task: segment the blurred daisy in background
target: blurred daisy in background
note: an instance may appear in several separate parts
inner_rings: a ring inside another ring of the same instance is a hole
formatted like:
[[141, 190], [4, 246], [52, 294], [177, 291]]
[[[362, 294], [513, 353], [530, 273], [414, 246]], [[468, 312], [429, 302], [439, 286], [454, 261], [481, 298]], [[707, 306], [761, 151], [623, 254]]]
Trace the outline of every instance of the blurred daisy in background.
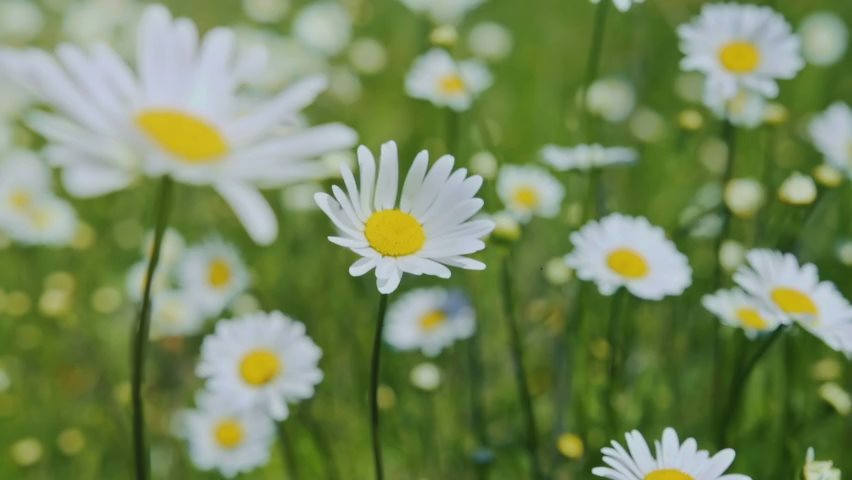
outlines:
[[274, 24], [284, 19], [291, 6], [291, 0], [242, 0], [242, 5], [243, 11], [248, 18], [257, 23], [267, 23]]
[[400, 0], [404, 5], [414, 12], [426, 15], [436, 24], [450, 24], [455, 25], [461, 22], [466, 14], [470, 11], [485, 3], [485, 0]]
[[[644, 2], [644, 0], [611, 0], [617, 9], [623, 12], [625, 12], [629, 10], [633, 4], [639, 4]], [[590, 0], [594, 4], [600, 3], [601, 0]], [[610, 0], [604, 0], [609, 2]]]
[[3, 0], [0, 4], [0, 40], [6, 42], [17, 43], [21, 44], [35, 40], [42, 32], [45, 26], [45, 17], [37, 3], [30, 0]]
[[613, 76], [596, 80], [589, 87], [586, 96], [586, 106], [589, 112], [600, 117], [609, 122], [616, 123], [625, 121], [634, 110], [636, 106], [635, 89], [632, 83], [621, 77]]
[[144, 9], [142, 3], [135, 0], [83, 0], [74, 2], [57, 9], [61, 17], [61, 31], [63, 39], [85, 45], [94, 45], [99, 43], [108, 44], [125, 58], [132, 57], [134, 53], [137, 33], [137, 23]]
[[[163, 235], [160, 248], [160, 261], [159, 266], [167, 269], [176, 265], [183, 256], [187, 247], [186, 242], [182, 235], [174, 228], [167, 228]], [[141, 248], [141, 252], [146, 260], [150, 259], [154, 245], [154, 231], [149, 231], [146, 236]]]
[[454, 157], [447, 155], [440, 157], [430, 169], [428, 151], [418, 153], [406, 177], [400, 193], [398, 152], [395, 142], [382, 144], [380, 164], [378, 169], [373, 155], [367, 147], [361, 146], [358, 150], [360, 181], [356, 183], [354, 175], [346, 165], [342, 166], [341, 171], [346, 191], [336, 185], [332, 187], [333, 195], [318, 193], [314, 199], [338, 230], [339, 236], [328, 237], [331, 242], [350, 249], [362, 257], [350, 266], [349, 273], [358, 277], [375, 269], [378, 290], [384, 294], [392, 293], [398, 286], [404, 273], [450, 278], [450, 267], [478, 270], [485, 269], [485, 264], [465, 256], [483, 250], [486, 244], [479, 239], [490, 233], [495, 224], [489, 220], [470, 220], [485, 203], [475, 196], [482, 184], [482, 177], [468, 176], [466, 168], [453, 171]]
[[559, 213], [565, 192], [562, 184], [545, 170], [536, 166], [505, 165], [501, 167], [498, 175], [496, 187], [498, 196], [509, 212], [522, 222], [528, 222], [535, 216], [547, 218], [553, 218]]
[[803, 480], [841, 480], [842, 472], [837, 468], [835, 468], [832, 461], [819, 461], [815, 460], [815, 454], [814, 450], [811, 446], [806, 453], [805, 465], [802, 472]]
[[384, 335], [385, 341], [398, 350], [407, 351], [419, 349], [425, 356], [434, 357], [457, 340], [468, 338], [474, 334], [475, 326], [475, 314], [468, 299], [461, 291], [438, 288], [412, 290], [404, 294], [390, 306], [388, 313], [388, 325]]
[[634, 149], [625, 147], [605, 147], [599, 144], [579, 145], [572, 147], [563, 147], [550, 144], [544, 146], [540, 153], [543, 162], [558, 171], [580, 170], [584, 171], [596, 168], [601, 168], [613, 165], [635, 163], [638, 158], [638, 154]]
[[751, 90], [741, 89], [733, 97], [726, 99], [720, 96], [716, 96], [707, 99], [707, 107], [715, 114], [717, 118], [727, 120], [737, 127], [754, 128], [760, 126], [765, 121], [768, 102], [764, 96]]
[[812, 177], [798, 172], [792, 172], [782, 183], [779, 187], [778, 192], [778, 197], [781, 201], [790, 205], [803, 206], [812, 204], [816, 199], [819, 193], [816, 183]]
[[154, 5], [147, 7], [139, 25], [137, 75], [106, 45], [86, 51], [66, 44], [58, 48], [56, 59], [39, 50], [0, 51], [0, 73], [10, 74], [58, 112], [30, 114], [29, 124], [50, 141], [45, 153], [53, 164], [63, 169], [63, 182], [70, 193], [79, 196], [96, 196], [128, 187], [139, 175], [158, 176], [168, 175], [185, 184], [210, 185], [228, 202], [256, 243], [268, 244], [277, 236], [277, 220], [258, 188], [278, 186], [318, 175], [318, 166], [309, 160], [325, 152], [350, 147], [356, 139], [354, 131], [338, 123], [279, 134], [278, 128], [294, 121], [300, 110], [310, 104], [326, 86], [325, 78], [308, 78], [272, 98], [246, 110], [248, 102], [236, 92], [245, 80], [261, 73], [266, 65], [266, 51], [259, 48], [237, 50], [233, 31], [218, 27], [199, 39], [195, 24], [186, 19], [174, 20], [164, 6]]
[[725, 449], [711, 456], [707, 450], [698, 450], [696, 439], [688, 438], [682, 444], [673, 428], [665, 428], [661, 442], [655, 440], [656, 454], [652, 455], [647, 442], [637, 430], [625, 434], [627, 449], [615, 441], [610, 442], [612, 446], [602, 448], [603, 460], [609, 466], [593, 468], [592, 473], [596, 476], [613, 480], [751, 480], [745, 475], [725, 473], [734, 461], [735, 453], [732, 449]]
[[446, 50], [440, 49], [433, 49], [416, 59], [405, 80], [405, 86], [407, 94], [412, 97], [429, 101], [439, 107], [448, 107], [456, 111], [464, 111], [470, 108], [475, 98], [492, 84], [493, 80], [489, 71], [483, 63], [477, 60], [471, 60], [456, 62]]
[[566, 256], [566, 261], [574, 270], [579, 279], [595, 282], [601, 294], [612, 295], [622, 286], [637, 297], [649, 300], [660, 300], [666, 296], [680, 295], [691, 283], [692, 272], [687, 259], [666, 236], [662, 228], [653, 225], [643, 217], [632, 217], [615, 213], [598, 220], [590, 222], [570, 236], [574, 251]]
[[802, 53], [808, 63], [819, 66], [830, 66], [841, 60], [846, 52], [848, 45], [848, 30], [843, 19], [833, 12], [827, 11], [817, 11], [807, 16], [801, 23], [798, 30], [802, 43]]
[[304, 45], [328, 57], [335, 56], [346, 48], [351, 41], [352, 20], [348, 11], [343, 5], [334, 1], [321, 1], [308, 4], [297, 13], [292, 26], [293, 34]]
[[809, 126], [809, 133], [816, 148], [821, 153], [828, 164], [852, 175], [852, 109], [844, 102], [835, 102], [825, 111], [813, 118]]
[[205, 338], [202, 345], [200, 362], [196, 370], [198, 376], [207, 380], [206, 389], [212, 394], [225, 396], [231, 405], [240, 410], [255, 409], [266, 413], [276, 420], [285, 420], [289, 414], [288, 404], [312, 397], [323, 376], [317, 364], [322, 355], [321, 349], [306, 335], [305, 325], [295, 321], [279, 312], [264, 313], [260, 312], [245, 315], [238, 318], [218, 322], [215, 332]]
[[151, 326], [150, 330], [151, 338], [158, 339], [172, 337], [181, 337], [193, 335], [199, 333], [203, 326], [206, 318], [198, 306], [185, 292], [177, 290], [159, 292], [152, 300]]
[[[147, 275], [148, 265], [148, 259], [137, 262], [130, 268], [126, 277], [125, 285], [126, 293], [131, 300], [138, 302], [142, 300], [143, 292]], [[152, 280], [151, 289], [154, 296], [171, 288], [173, 273], [171, 269], [164, 265], [156, 270]]]
[[780, 79], [791, 79], [805, 66], [799, 52], [799, 40], [783, 17], [769, 7], [728, 3], [704, 5], [699, 16], [688, 23], [678, 27], [681, 49], [685, 56], [681, 63], [681, 68], [687, 71], [697, 71], [706, 75], [704, 94], [705, 102], [710, 105], [733, 99], [742, 88], [770, 98], [777, 97], [779, 88], [776, 81]]
[[484, 60], [493, 62], [502, 60], [509, 56], [513, 48], [513, 39], [511, 31], [505, 26], [492, 22], [480, 22], [473, 26], [468, 34], [467, 41], [468, 46], [473, 55]]
[[783, 322], [789, 321], [766, 308], [760, 301], [748, 295], [742, 290], [735, 288], [728, 290], [720, 290], [712, 294], [702, 297], [702, 305], [721, 320], [726, 325], [737, 328], [742, 328], [750, 339], [760, 334], [772, 331]]
[[249, 275], [246, 267], [235, 247], [228, 244], [219, 239], [213, 238], [199, 245], [188, 248], [185, 252], [178, 268], [178, 277], [180, 286], [192, 299], [207, 316], [218, 316], [234, 298], [245, 291], [249, 283]]

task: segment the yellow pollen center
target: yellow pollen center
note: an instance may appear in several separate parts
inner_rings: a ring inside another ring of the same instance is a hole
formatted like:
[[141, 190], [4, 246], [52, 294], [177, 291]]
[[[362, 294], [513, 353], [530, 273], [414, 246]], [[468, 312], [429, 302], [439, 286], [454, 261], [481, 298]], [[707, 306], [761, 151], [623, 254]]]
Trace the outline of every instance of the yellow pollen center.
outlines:
[[780, 287], [772, 290], [771, 297], [774, 302], [783, 312], [793, 315], [818, 315], [818, 308], [811, 298], [798, 290], [790, 288]]
[[420, 320], [420, 325], [422, 329], [426, 331], [430, 331], [438, 327], [444, 323], [447, 319], [447, 315], [443, 311], [439, 310], [435, 310], [424, 315]]
[[611, 252], [607, 258], [607, 264], [611, 270], [623, 277], [630, 279], [640, 279], [646, 277], [650, 270], [648, 263], [641, 255], [632, 249], [624, 248], [620, 248]]
[[736, 316], [743, 326], [749, 328], [757, 330], [764, 330], [769, 326], [768, 322], [764, 319], [756, 309], [750, 308], [743, 308], [736, 311]]
[[217, 442], [220, 446], [229, 449], [237, 447], [243, 441], [244, 435], [244, 431], [242, 426], [237, 420], [231, 419], [227, 419], [217, 424], [214, 430], [214, 435]]
[[33, 201], [32, 195], [25, 190], [17, 190], [12, 192], [9, 198], [9, 200], [13, 208], [20, 211], [28, 209], [32, 205]]
[[282, 362], [276, 354], [268, 350], [258, 349], [247, 354], [242, 360], [240, 366], [240, 373], [243, 380], [253, 386], [262, 386], [267, 384], [279, 375], [283, 368]]
[[537, 191], [533, 188], [528, 186], [517, 188], [513, 196], [516, 203], [527, 209], [535, 208], [539, 203], [539, 196]]
[[214, 162], [229, 152], [229, 146], [227, 141], [216, 127], [197, 117], [174, 110], [159, 110], [154, 109], [143, 111], [137, 115], [135, 119], [138, 126], [154, 143], [167, 152], [189, 163], [198, 164]]
[[232, 276], [231, 266], [224, 259], [215, 259], [209, 264], [208, 275], [208, 280], [211, 285], [216, 288], [221, 288], [228, 285], [230, 283]]
[[458, 94], [464, 92], [465, 88], [465, 82], [459, 75], [455, 74], [451, 74], [441, 78], [439, 81], [439, 87], [442, 92], [446, 94]]
[[759, 66], [761, 58], [760, 53], [756, 46], [752, 43], [747, 41], [733, 41], [722, 47], [719, 52], [719, 58], [723, 66], [729, 71], [736, 74], [745, 74], [753, 72]]
[[644, 480], [694, 480], [693, 477], [679, 470], [673, 469], [660, 469], [662, 470], [657, 470], [650, 473], [644, 477]]
[[384, 256], [399, 257], [415, 253], [421, 249], [425, 243], [426, 237], [423, 227], [415, 217], [397, 209], [374, 212], [366, 222], [365, 235], [371, 247]]

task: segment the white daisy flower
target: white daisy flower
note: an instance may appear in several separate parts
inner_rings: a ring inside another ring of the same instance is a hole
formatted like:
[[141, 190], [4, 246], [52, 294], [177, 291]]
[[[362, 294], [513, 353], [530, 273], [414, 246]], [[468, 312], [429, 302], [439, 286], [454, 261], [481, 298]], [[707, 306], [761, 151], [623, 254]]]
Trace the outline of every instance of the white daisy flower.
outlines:
[[450, 291], [440, 288], [414, 290], [406, 293], [390, 306], [388, 313], [388, 325], [384, 336], [386, 341], [395, 348], [402, 351], [421, 350], [424, 355], [431, 357], [437, 356], [441, 351], [457, 340], [468, 338], [473, 335], [475, 328], [475, 314], [465, 295], [459, 291]]
[[151, 338], [156, 339], [170, 337], [181, 337], [195, 334], [199, 332], [203, 326], [205, 317], [197, 305], [183, 291], [164, 291], [152, 300], [151, 333]]
[[278, 233], [275, 215], [257, 188], [276, 186], [318, 175], [320, 168], [310, 159], [328, 151], [350, 147], [356, 138], [352, 129], [335, 123], [281, 134], [280, 126], [293, 123], [301, 110], [312, 102], [326, 86], [325, 78], [306, 78], [270, 100], [253, 103], [238, 91], [248, 80], [262, 73], [266, 64], [265, 49], [237, 49], [233, 31], [217, 28], [200, 38], [194, 23], [186, 19], [173, 19], [167, 9], [156, 4], [146, 8], [139, 27], [136, 73], [104, 44], [85, 50], [69, 45], [59, 46], [55, 58], [40, 50], [0, 51], [0, 71], [9, 74], [57, 111], [30, 115], [29, 124], [49, 140], [48, 158], [63, 169], [63, 180], [68, 191], [77, 196], [95, 196], [127, 187], [138, 175], [167, 176], [192, 185], [210, 185], [228, 202], [256, 243], [269, 244]]
[[702, 9], [701, 14], [691, 22], [680, 26], [678, 32], [684, 57], [680, 67], [687, 71], [697, 71], [705, 74], [705, 102], [710, 104], [731, 99], [742, 89], [752, 90], [770, 98], [776, 97], [778, 93], [777, 79], [792, 79], [805, 64], [799, 53], [799, 41], [789, 25], [782, 16], [769, 7], [725, 3], [705, 5]]
[[824, 157], [827, 163], [847, 173], [852, 172], [852, 110], [846, 103], [836, 102], [825, 111], [814, 118], [809, 125], [810, 135], [817, 149]]
[[482, 22], [473, 26], [468, 34], [467, 43], [471, 51], [476, 57], [489, 61], [497, 61], [502, 60], [509, 56], [513, 48], [514, 41], [511, 31], [506, 27], [500, 24], [492, 22]]
[[596, 80], [589, 87], [586, 96], [586, 106], [589, 112], [599, 116], [610, 123], [616, 123], [625, 121], [635, 109], [636, 103], [636, 95], [634, 85], [626, 79], [616, 76]]
[[637, 162], [638, 154], [634, 149], [625, 147], [605, 147], [599, 144], [583, 145], [578, 145], [574, 147], [563, 147], [550, 144], [544, 146], [541, 151], [541, 159], [547, 164], [558, 171], [581, 170], [585, 171], [590, 169], [622, 164], [631, 164]]
[[361, 183], [356, 183], [353, 173], [344, 165], [341, 169], [346, 191], [337, 186], [332, 187], [334, 196], [319, 192], [315, 197], [317, 204], [336, 226], [341, 235], [328, 238], [334, 243], [350, 249], [361, 256], [348, 270], [352, 276], [362, 276], [375, 268], [378, 290], [385, 295], [396, 290], [404, 273], [433, 275], [443, 278], [450, 278], [450, 266], [481, 271], [486, 265], [465, 256], [482, 250], [486, 245], [480, 240], [494, 228], [492, 220], [472, 219], [485, 203], [475, 196], [482, 184], [480, 176], [468, 177], [466, 168], [453, 171], [454, 157], [447, 155], [441, 156], [430, 169], [428, 151], [422, 151], [416, 157], [404, 181], [399, 198], [399, 163], [396, 143], [389, 142], [382, 145], [379, 169], [372, 154], [364, 145], [357, 149]]
[[293, 24], [293, 35], [306, 46], [327, 56], [333, 56], [341, 52], [349, 43], [351, 39], [352, 23], [349, 13], [343, 5], [334, 1], [322, 1], [309, 4], [298, 12]]
[[178, 270], [179, 283], [187, 296], [192, 299], [207, 316], [217, 316], [227, 307], [232, 300], [245, 291], [249, 284], [250, 278], [246, 267], [235, 248], [219, 239], [211, 239], [202, 244], [189, 248], [184, 255]]
[[11, 238], [21, 243], [31, 245], [41, 245], [57, 247], [70, 244], [78, 231], [79, 223], [77, 215], [75, 211], [68, 202], [50, 195], [37, 198], [22, 216], [17, 217], [5, 225]]
[[680, 295], [691, 283], [692, 271], [686, 258], [666, 236], [662, 228], [653, 225], [643, 217], [632, 217], [615, 213], [598, 220], [590, 222], [570, 236], [574, 251], [565, 257], [567, 262], [581, 279], [595, 282], [601, 294], [610, 295], [623, 287], [635, 296], [650, 300], [659, 300], [666, 296]]
[[412, 97], [429, 101], [438, 107], [448, 107], [456, 111], [464, 111], [470, 108], [475, 98], [482, 92], [491, 86], [493, 79], [491, 74], [485, 64], [477, 60], [471, 60], [456, 62], [446, 50], [434, 48], [417, 59], [406, 77], [405, 86], [407, 94]]
[[[125, 281], [125, 289], [128, 296], [133, 301], [138, 302], [142, 300], [149, 261], [146, 259], [138, 262], [130, 268]], [[172, 272], [167, 265], [162, 268], [157, 268], [154, 275], [151, 287], [155, 298], [159, 293], [163, 293], [170, 288]]]
[[602, 448], [603, 460], [608, 466], [595, 468], [591, 471], [596, 476], [613, 480], [751, 480], [749, 476], [738, 474], [725, 474], [735, 458], [735, 452], [731, 449], [725, 449], [711, 456], [707, 450], [699, 450], [695, 439], [689, 437], [682, 444], [673, 428], [665, 428], [661, 441], [655, 441], [655, 454], [652, 455], [648, 444], [637, 430], [625, 434], [627, 449], [614, 440], [609, 447]]
[[437, 24], [448, 24], [455, 25], [461, 22], [465, 14], [483, 4], [486, 0], [401, 0], [402, 3], [411, 10], [417, 13], [421, 13], [429, 16], [431, 20]]
[[744, 89], [740, 89], [733, 97], [726, 99], [720, 96], [715, 96], [705, 99], [707, 103], [706, 106], [715, 114], [717, 118], [726, 119], [736, 126], [748, 128], [754, 128], [762, 124], [765, 120], [768, 102], [764, 96], [754, 91]]
[[[612, 0], [612, 2], [619, 11], [624, 12], [629, 10], [633, 4], [639, 4], [644, 2], [644, 0]], [[598, 4], [601, 0], [590, 0], [594, 4]]]
[[237, 408], [230, 398], [214, 397], [208, 394], [200, 396], [198, 409], [181, 412], [177, 420], [178, 433], [188, 441], [190, 457], [194, 465], [202, 470], [216, 470], [229, 479], [239, 474], [251, 471], [268, 463], [270, 456], [270, 449], [275, 440], [275, 428], [273, 420], [261, 410]]
[[763, 303], [739, 289], [735, 288], [728, 290], [720, 290], [711, 295], [705, 295], [702, 299], [702, 305], [721, 320], [726, 325], [737, 328], [743, 328], [748, 338], [754, 338], [759, 334], [774, 330], [780, 324], [787, 321], [783, 317], [779, 317], [776, 313], [765, 307]]
[[846, 52], [848, 45], [848, 30], [843, 19], [833, 12], [829, 11], [818, 11], [808, 15], [800, 24], [798, 32], [802, 39], [802, 49], [804, 58], [811, 64], [821, 66], [830, 66], [841, 60]]
[[559, 213], [565, 192], [562, 184], [545, 170], [536, 166], [530, 166], [504, 165], [498, 175], [496, 188], [498, 196], [505, 206], [507, 210], [523, 222], [527, 222], [534, 216], [553, 218]]
[[247, 314], [238, 318], [219, 322], [214, 333], [204, 339], [201, 349], [201, 359], [196, 371], [197, 375], [207, 380], [206, 388], [213, 394], [225, 396], [237, 409], [260, 409], [278, 421], [286, 419], [289, 413], [288, 404], [311, 398], [324, 375], [317, 365], [322, 355], [321, 349], [306, 335], [305, 325], [277, 312], [267, 313], [262, 312]]

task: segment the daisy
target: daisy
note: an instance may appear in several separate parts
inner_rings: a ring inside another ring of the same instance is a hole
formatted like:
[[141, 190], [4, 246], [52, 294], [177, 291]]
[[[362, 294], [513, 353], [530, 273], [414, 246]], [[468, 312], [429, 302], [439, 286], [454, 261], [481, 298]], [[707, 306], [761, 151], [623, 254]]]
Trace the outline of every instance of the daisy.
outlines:
[[491, 86], [493, 79], [485, 64], [476, 60], [456, 62], [446, 50], [438, 49], [433, 49], [417, 59], [406, 77], [405, 86], [407, 94], [412, 97], [429, 101], [438, 107], [448, 107], [456, 111], [464, 111], [470, 108], [474, 99], [482, 92]]
[[151, 337], [155, 339], [170, 337], [179, 337], [197, 334], [203, 326], [205, 317], [198, 306], [184, 292], [174, 290], [162, 292], [153, 299], [151, 326]]
[[400, 0], [404, 5], [414, 12], [421, 13], [429, 16], [432, 21], [438, 24], [450, 24], [454, 25], [460, 23], [466, 13], [474, 9], [486, 1], [484, 0]]
[[249, 283], [249, 275], [246, 267], [235, 248], [219, 239], [213, 238], [200, 245], [189, 248], [185, 253], [178, 267], [179, 284], [186, 293], [201, 309], [208, 316], [215, 316], [219, 314], [229, 305], [232, 300], [245, 291]]
[[587, 170], [621, 164], [631, 164], [637, 162], [638, 154], [634, 149], [623, 147], [604, 147], [598, 144], [586, 145], [578, 145], [574, 147], [564, 147], [550, 144], [544, 146], [541, 151], [541, 157], [544, 162], [556, 170], [560, 171], [577, 170]]
[[195, 24], [188, 19], [173, 19], [168, 10], [156, 4], [146, 8], [139, 24], [135, 72], [104, 44], [86, 50], [67, 44], [59, 47], [54, 57], [40, 50], [0, 51], [0, 73], [7, 73], [56, 111], [52, 113], [33, 113], [27, 123], [50, 142], [45, 153], [53, 164], [62, 168], [64, 186], [75, 196], [96, 196], [125, 188], [139, 176], [169, 176], [188, 185], [210, 185], [227, 201], [256, 243], [269, 244], [278, 233], [274, 213], [257, 188], [272, 187], [318, 175], [322, 168], [309, 160], [325, 152], [350, 147], [357, 138], [350, 128], [337, 124], [292, 130], [282, 134], [281, 126], [296, 125], [298, 115], [327, 87], [324, 77], [306, 78], [271, 99], [253, 103], [239, 89], [266, 69], [265, 49], [238, 49], [233, 31], [217, 27], [200, 38]]
[[68, 202], [52, 196], [37, 198], [29, 207], [24, 215], [11, 220], [6, 225], [7, 231], [12, 239], [21, 243], [29, 245], [41, 245], [57, 247], [70, 244], [78, 231], [79, 224], [77, 214]]
[[388, 313], [388, 326], [385, 332], [385, 340], [398, 350], [405, 351], [420, 349], [425, 356], [433, 357], [457, 340], [468, 338], [473, 335], [475, 327], [475, 314], [465, 295], [459, 291], [450, 291], [440, 288], [414, 290], [406, 293], [390, 306]]
[[665, 428], [661, 441], [655, 441], [655, 455], [652, 454], [648, 445], [640, 433], [635, 430], [625, 434], [627, 449], [615, 441], [611, 442], [612, 447], [603, 447], [603, 461], [609, 466], [593, 468], [592, 473], [596, 476], [613, 480], [750, 480], [749, 476], [738, 474], [724, 474], [735, 458], [735, 452], [731, 449], [725, 449], [712, 456], [706, 450], [698, 450], [696, 439], [688, 438], [682, 444], [673, 428]]
[[454, 157], [447, 155], [440, 157], [430, 169], [428, 151], [418, 153], [405, 179], [399, 197], [399, 163], [396, 143], [388, 141], [381, 148], [381, 165], [377, 168], [373, 154], [363, 145], [358, 150], [360, 185], [347, 165], [340, 167], [346, 191], [337, 186], [332, 187], [334, 196], [323, 193], [315, 194], [315, 200], [320, 208], [332, 221], [339, 231], [339, 236], [328, 237], [331, 242], [350, 249], [361, 256], [348, 270], [352, 276], [361, 276], [375, 268], [378, 290], [384, 295], [396, 290], [404, 273], [416, 275], [429, 274], [449, 279], [451, 266], [475, 270], [485, 269], [485, 264], [465, 256], [484, 249], [485, 245], [480, 239], [494, 228], [492, 220], [470, 220], [482, 207], [484, 202], [475, 196], [482, 184], [480, 176], [468, 177], [466, 168], [453, 171]]
[[207, 380], [207, 388], [212, 394], [225, 396], [235, 408], [244, 409], [256, 408], [267, 413], [278, 421], [286, 419], [289, 413], [288, 404], [309, 398], [314, 395], [315, 387], [324, 377], [318, 365], [322, 352], [306, 334], [304, 324], [295, 321], [279, 312], [246, 314], [238, 318], [219, 322], [214, 333], [204, 339], [201, 349], [201, 359], [196, 371], [197, 375]]
[[311, 49], [329, 57], [337, 55], [349, 44], [351, 38], [352, 20], [346, 8], [341, 4], [334, 1], [313, 2], [302, 9], [296, 16], [293, 23], [293, 33], [295, 38]]
[[778, 96], [777, 79], [792, 79], [804, 65], [799, 52], [799, 40], [783, 17], [769, 7], [729, 3], [704, 5], [700, 15], [691, 22], [678, 28], [682, 51], [685, 56], [680, 67], [687, 71], [697, 71], [706, 75], [704, 98], [708, 104], [729, 100], [741, 89], [751, 90], [771, 98]]
[[707, 99], [707, 106], [718, 118], [727, 120], [736, 126], [748, 128], [754, 128], [763, 123], [766, 117], [767, 107], [768, 104], [766, 98], [760, 94], [750, 90], [740, 89], [734, 96], [728, 99], [724, 99], [721, 97], [715, 97]]
[[275, 427], [271, 418], [261, 411], [235, 408], [235, 404], [228, 398], [205, 394], [200, 396], [198, 409], [182, 412], [178, 418], [177, 426], [181, 435], [188, 442], [191, 461], [201, 470], [217, 470], [228, 479], [241, 473], [248, 472], [269, 463], [270, 449], [275, 439]]
[[508, 210], [522, 222], [527, 222], [534, 216], [549, 218], [555, 217], [559, 213], [564, 194], [564, 188], [559, 181], [543, 169], [535, 166], [524, 166], [506, 165], [499, 170], [496, 189], [499, 197]]
[[[633, 4], [637, 4], [645, 2], [644, 0], [612, 0], [612, 2], [620, 12], [626, 12], [630, 9]], [[596, 4], [600, 3], [600, 0], [591, 0], [592, 4]]]
[[811, 122], [809, 128], [810, 135], [816, 147], [823, 155], [827, 163], [846, 172], [852, 172], [852, 110], [846, 103], [836, 102], [825, 111], [814, 118]]
[[622, 287], [637, 297], [650, 300], [659, 300], [666, 296], [679, 295], [690, 285], [692, 272], [687, 259], [665, 235], [662, 228], [654, 226], [644, 217], [631, 217], [615, 213], [598, 220], [590, 222], [570, 236], [574, 251], [565, 257], [567, 264], [575, 269], [578, 278], [596, 283], [600, 292], [609, 296]]
[[[125, 289], [129, 298], [136, 302], [142, 301], [149, 260], [146, 259], [138, 262], [131, 267], [127, 275], [125, 283]], [[167, 291], [170, 287], [172, 278], [172, 272], [168, 265], [164, 265], [163, 268], [157, 268], [152, 279], [151, 290], [154, 295]]]
[[735, 288], [728, 290], [720, 290], [711, 295], [705, 295], [702, 299], [702, 305], [721, 320], [725, 324], [733, 327], [743, 328], [749, 337], [753, 338], [760, 334], [774, 330], [784, 319], [765, 307], [760, 301]]

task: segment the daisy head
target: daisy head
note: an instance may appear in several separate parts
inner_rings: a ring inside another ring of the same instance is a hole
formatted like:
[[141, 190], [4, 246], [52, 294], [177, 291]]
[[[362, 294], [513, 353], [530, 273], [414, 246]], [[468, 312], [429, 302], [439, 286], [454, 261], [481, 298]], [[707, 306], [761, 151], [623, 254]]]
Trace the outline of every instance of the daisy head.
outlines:
[[172, 290], [163, 292], [152, 299], [153, 305], [151, 319], [151, 338], [156, 339], [174, 337], [181, 337], [195, 334], [199, 332], [203, 326], [205, 317], [196, 303], [192, 301], [188, 295], [181, 291]]
[[848, 173], [852, 172], [852, 110], [846, 103], [836, 102], [825, 111], [816, 116], [811, 122], [809, 127], [810, 135], [816, 147], [823, 156], [828, 164], [843, 171]]
[[204, 339], [201, 350], [201, 359], [196, 371], [197, 375], [207, 380], [207, 388], [212, 394], [226, 396], [232, 404], [244, 409], [256, 408], [267, 413], [277, 420], [286, 419], [289, 413], [287, 404], [313, 397], [316, 386], [324, 376], [318, 367], [321, 351], [306, 334], [305, 326], [278, 312], [248, 314], [236, 319], [219, 322], [214, 333]]
[[14, 240], [27, 245], [41, 245], [57, 247], [70, 244], [78, 231], [79, 224], [76, 212], [68, 202], [52, 195], [46, 195], [35, 199], [25, 212], [9, 220], [5, 225], [10, 236]]
[[737, 288], [728, 290], [720, 290], [711, 295], [705, 295], [702, 299], [702, 305], [727, 325], [737, 328], [742, 328], [751, 339], [757, 335], [774, 330], [781, 322], [787, 319], [780, 317], [761, 302]]
[[507, 210], [513, 214], [522, 222], [527, 222], [534, 216], [553, 218], [559, 213], [564, 195], [564, 188], [560, 182], [545, 170], [536, 166], [524, 166], [506, 165], [501, 168], [497, 180], [497, 193]]
[[666, 236], [662, 228], [652, 225], [643, 217], [631, 217], [615, 213], [598, 220], [590, 222], [570, 236], [574, 251], [566, 256], [566, 262], [574, 269], [579, 278], [596, 283], [600, 292], [609, 296], [622, 287], [637, 297], [650, 300], [659, 300], [666, 296], [679, 295], [690, 285], [692, 272], [687, 259]]
[[250, 277], [246, 267], [235, 248], [219, 239], [213, 238], [202, 244], [187, 249], [180, 263], [178, 273], [180, 286], [186, 293], [202, 310], [207, 316], [214, 316], [220, 314], [234, 298], [244, 291], [249, 286]]
[[792, 79], [804, 65], [799, 50], [799, 40], [783, 17], [769, 7], [728, 3], [705, 5], [697, 18], [678, 28], [681, 49], [685, 56], [680, 65], [685, 71], [697, 71], [706, 75], [705, 88], [705, 99], [709, 102], [720, 97], [723, 101], [733, 98], [741, 88], [757, 92], [764, 96], [772, 98], [778, 95], [777, 79]]
[[745, 475], [725, 473], [735, 459], [735, 452], [731, 449], [725, 449], [711, 456], [708, 451], [698, 449], [696, 440], [690, 437], [681, 443], [674, 429], [666, 427], [661, 441], [655, 441], [655, 453], [652, 454], [648, 444], [640, 433], [634, 430], [625, 435], [627, 449], [615, 441], [611, 441], [611, 447], [602, 448], [604, 462], [608, 466], [595, 468], [591, 471], [596, 476], [613, 480], [751, 480]]
[[475, 314], [466, 296], [461, 291], [450, 291], [440, 288], [414, 290], [406, 293], [390, 306], [388, 313], [388, 326], [385, 332], [385, 340], [398, 350], [406, 351], [419, 349], [427, 356], [433, 357], [457, 340], [468, 338], [475, 332]]
[[340, 235], [329, 237], [331, 242], [350, 249], [362, 257], [349, 268], [350, 275], [359, 276], [375, 269], [378, 290], [385, 295], [396, 290], [404, 273], [450, 278], [450, 267], [479, 270], [486, 268], [483, 263], [465, 256], [483, 250], [485, 244], [481, 239], [494, 228], [494, 222], [484, 219], [470, 220], [483, 207], [483, 201], [475, 196], [482, 184], [481, 176], [467, 176], [467, 169], [453, 170], [454, 158], [448, 155], [439, 158], [430, 169], [428, 152], [422, 151], [417, 155], [400, 188], [398, 153], [394, 141], [382, 145], [379, 167], [368, 147], [361, 146], [358, 150], [360, 181], [356, 182], [354, 175], [346, 165], [340, 167], [346, 191], [338, 186], [332, 186], [333, 196], [322, 192], [315, 194], [317, 205], [333, 222]]
[[601, 168], [613, 165], [630, 164], [637, 162], [638, 154], [634, 149], [623, 147], [605, 147], [599, 144], [583, 145], [578, 145], [574, 147], [563, 147], [551, 144], [543, 147], [540, 154], [542, 161], [558, 171], [580, 170], [585, 171], [596, 168]]
[[433, 49], [417, 59], [406, 77], [406, 92], [412, 97], [429, 101], [438, 107], [448, 107], [456, 111], [464, 111], [470, 108], [475, 98], [492, 84], [492, 77], [484, 63], [474, 60], [456, 62], [446, 50], [438, 49]]

